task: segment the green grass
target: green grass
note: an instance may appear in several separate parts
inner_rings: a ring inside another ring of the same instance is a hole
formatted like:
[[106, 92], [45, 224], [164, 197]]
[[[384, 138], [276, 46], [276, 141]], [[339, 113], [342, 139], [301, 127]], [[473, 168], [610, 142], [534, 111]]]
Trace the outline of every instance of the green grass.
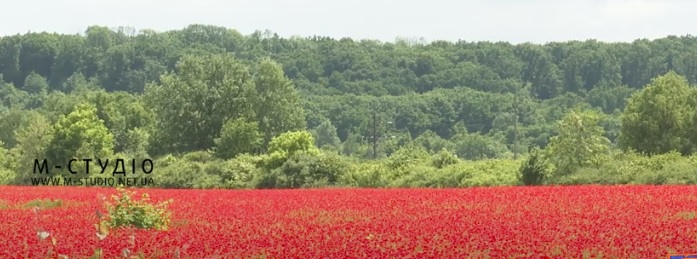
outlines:
[[687, 220], [691, 220], [697, 218], [697, 212], [692, 211], [690, 212], [681, 212], [677, 214], [678, 217]]
[[62, 207], [64, 204], [62, 200], [58, 199], [54, 200], [48, 199], [35, 199], [37, 200], [32, 200], [27, 202], [22, 206], [25, 208], [30, 208], [37, 207], [40, 209], [47, 209], [51, 208]]

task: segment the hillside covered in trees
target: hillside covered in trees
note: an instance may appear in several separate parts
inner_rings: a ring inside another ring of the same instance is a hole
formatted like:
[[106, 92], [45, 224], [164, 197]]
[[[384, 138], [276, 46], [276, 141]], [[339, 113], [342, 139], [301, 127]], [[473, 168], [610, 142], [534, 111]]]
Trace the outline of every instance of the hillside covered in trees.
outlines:
[[[36, 158], [62, 162], [74, 158], [155, 159], [153, 175], [158, 186], [192, 188], [288, 188], [329, 186], [387, 187], [391, 186], [442, 187], [560, 183], [697, 183], [697, 147], [697, 64], [697, 38], [689, 36], [606, 44], [595, 40], [514, 45], [504, 42], [422, 42], [403, 39], [392, 42], [314, 37], [281, 38], [269, 31], [243, 35], [233, 29], [193, 24], [181, 30], [162, 32], [92, 26], [82, 35], [35, 33], [0, 37], [0, 183], [27, 184]], [[75, 177], [64, 170], [60, 176]]]

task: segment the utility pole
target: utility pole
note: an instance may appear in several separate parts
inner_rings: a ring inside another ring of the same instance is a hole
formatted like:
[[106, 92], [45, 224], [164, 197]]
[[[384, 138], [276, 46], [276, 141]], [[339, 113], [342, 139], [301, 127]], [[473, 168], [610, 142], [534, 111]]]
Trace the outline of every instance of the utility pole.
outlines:
[[518, 132], [517, 128], [518, 124], [518, 94], [517, 91], [514, 95], [514, 132], [513, 155], [514, 153], [513, 159], [516, 160], [517, 158], [518, 150], [517, 146], [518, 140]]
[[373, 155], [373, 159], [377, 159], [377, 154], [378, 130], [378, 122], [377, 105], [375, 102], [373, 105], [372, 113], [373, 111], [372, 122], [372, 137]]
[[376, 159], [377, 157], [376, 153], [377, 147], [377, 113], [374, 111], [373, 110], [372, 133], [373, 159]]

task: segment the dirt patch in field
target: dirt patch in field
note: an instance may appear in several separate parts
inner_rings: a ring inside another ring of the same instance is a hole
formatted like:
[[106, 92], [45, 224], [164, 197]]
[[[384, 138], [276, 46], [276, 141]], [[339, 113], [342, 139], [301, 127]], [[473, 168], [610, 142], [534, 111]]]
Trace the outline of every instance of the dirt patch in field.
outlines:
[[173, 220], [170, 226], [172, 227], [170, 228], [182, 227], [190, 224], [191, 223], [187, 220], [185, 219], [182, 219], [178, 220]]

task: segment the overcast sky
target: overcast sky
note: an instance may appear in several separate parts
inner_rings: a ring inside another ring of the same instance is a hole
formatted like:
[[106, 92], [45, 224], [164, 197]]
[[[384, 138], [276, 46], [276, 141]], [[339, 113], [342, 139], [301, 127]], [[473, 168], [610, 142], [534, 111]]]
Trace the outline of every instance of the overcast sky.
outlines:
[[318, 35], [336, 37], [368, 38], [391, 42], [397, 37], [422, 37], [429, 41], [434, 40], [498, 41], [543, 43], [551, 41], [583, 40], [592, 38], [604, 41], [631, 41], [638, 38], [654, 39], [671, 35], [697, 35], [697, 1], [693, 0], [427, 0], [349, 0], [159, 0], [1, 0], [0, 25], [0, 35], [45, 31], [74, 34], [84, 32], [89, 25], [99, 25], [111, 27], [130, 26], [139, 29], [153, 29], [158, 31], [180, 29], [192, 23], [216, 25], [235, 29], [246, 35], [256, 30], [268, 29], [284, 37], [295, 35], [302, 36]]

